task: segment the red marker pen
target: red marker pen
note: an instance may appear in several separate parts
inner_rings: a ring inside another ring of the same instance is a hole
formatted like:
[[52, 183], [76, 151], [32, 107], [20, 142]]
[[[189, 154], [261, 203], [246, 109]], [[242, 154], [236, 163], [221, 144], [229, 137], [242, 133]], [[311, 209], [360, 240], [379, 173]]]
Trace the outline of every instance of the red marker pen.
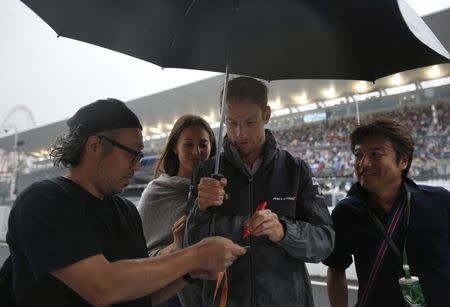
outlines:
[[[258, 206], [255, 211], [255, 212], [265, 210], [267, 206], [267, 202], [266, 201], [262, 201]], [[246, 227], [243, 232], [242, 237], [243, 240], [247, 239], [250, 235], [251, 234], [247, 227]]]

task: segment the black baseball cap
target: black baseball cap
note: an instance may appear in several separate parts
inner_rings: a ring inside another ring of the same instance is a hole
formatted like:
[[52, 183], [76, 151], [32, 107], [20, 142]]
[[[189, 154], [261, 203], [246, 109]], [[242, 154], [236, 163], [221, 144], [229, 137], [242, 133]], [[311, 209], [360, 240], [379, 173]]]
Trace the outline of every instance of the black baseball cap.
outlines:
[[76, 131], [84, 135], [93, 135], [103, 131], [126, 128], [138, 128], [142, 130], [142, 126], [136, 114], [127, 107], [125, 103], [119, 100], [111, 98], [102, 100], [98, 100], [83, 107], [76, 112], [67, 122], [69, 128], [69, 132], [72, 133]]

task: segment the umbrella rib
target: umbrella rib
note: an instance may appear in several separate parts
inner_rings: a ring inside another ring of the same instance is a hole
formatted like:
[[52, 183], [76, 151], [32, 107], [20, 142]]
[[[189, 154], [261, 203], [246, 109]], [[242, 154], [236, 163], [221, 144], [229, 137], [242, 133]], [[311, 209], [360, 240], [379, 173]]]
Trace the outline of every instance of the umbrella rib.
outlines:
[[[191, 10], [196, 1], [197, 0], [192, 0], [191, 2], [185, 11], [181, 20], [177, 27], [173, 36], [170, 44], [168, 48], [168, 51], [172, 49], [179, 35], [181, 29], [185, 22], [185, 21]], [[165, 59], [168, 56], [169, 52], [166, 52], [164, 55]], [[162, 62], [164, 68], [166, 62], [164, 59]]]

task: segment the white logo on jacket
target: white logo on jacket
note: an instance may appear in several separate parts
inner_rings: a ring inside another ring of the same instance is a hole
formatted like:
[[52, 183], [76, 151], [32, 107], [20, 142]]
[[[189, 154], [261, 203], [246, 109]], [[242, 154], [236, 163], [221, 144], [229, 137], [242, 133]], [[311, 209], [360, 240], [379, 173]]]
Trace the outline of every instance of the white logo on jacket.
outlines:
[[289, 196], [287, 197], [273, 197], [272, 200], [277, 201], [291, 200], [294, 201], [296, 200], [296, 197], [294, 196]]

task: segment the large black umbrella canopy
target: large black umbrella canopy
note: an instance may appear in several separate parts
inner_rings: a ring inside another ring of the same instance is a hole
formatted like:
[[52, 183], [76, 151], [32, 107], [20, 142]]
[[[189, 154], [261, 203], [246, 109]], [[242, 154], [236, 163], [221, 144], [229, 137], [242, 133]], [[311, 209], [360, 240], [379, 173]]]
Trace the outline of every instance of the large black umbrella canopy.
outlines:
[[[180, 68], [226, 72], [224, 85], [228, 84], [229, 73], [251, 76], [266, 80], [287, 79], [343, 79], [374, 80], [397, 72], [449, 61], [450, 55], [425, 24], [403, 0], [86, 0], [66, 1], [62, 0], [22, 0], [60, 35], [104, 47], [148, 61], [163, 67]], [[222, 148], [224, 114], [223, 110], [227, 85], [224, 90], [218, 139], [218, 148]], [[220, 155], [216, 155], [214, 174], [218, 174]]]
[[[224, 72], [228, 64], [231, 73], [251, 76], [267, 80], [286, 79], [337, 79], [372, 80], [398, 72], [420, 67], [447, 62], [450, 56], [421, 19], [401, 0], [374, 0], [168, 0], [80, 0], [74, 1], [52, 0], [22, 0], [60, 35], [107, 48], [148, 61], [163, 67], [182, 68]], [[411, 26], [405, 18], [405, 5], [413, 13], [407, 18], [414, 21]], [[418, 34], [420, 40], [411, 30]]]

